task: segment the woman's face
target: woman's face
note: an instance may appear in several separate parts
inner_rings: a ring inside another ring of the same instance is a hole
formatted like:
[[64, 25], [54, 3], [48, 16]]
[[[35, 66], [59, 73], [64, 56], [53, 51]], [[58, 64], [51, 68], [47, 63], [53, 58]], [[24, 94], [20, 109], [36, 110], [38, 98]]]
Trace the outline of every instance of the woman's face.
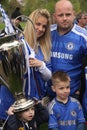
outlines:
[[46, 31], [47, 26], [47, 22], [48, 22], [46, 17], [42, 16], [38, 17], [38, 18], [35, 24], [36, 33], [37, 39], [38, 39], [43, 36]]

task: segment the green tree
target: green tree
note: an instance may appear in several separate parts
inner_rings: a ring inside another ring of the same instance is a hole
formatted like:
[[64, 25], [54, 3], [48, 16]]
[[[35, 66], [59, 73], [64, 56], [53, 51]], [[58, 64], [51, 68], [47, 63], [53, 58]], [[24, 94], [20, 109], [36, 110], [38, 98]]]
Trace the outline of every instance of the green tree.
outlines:
[[82, 11], [87, 11], [87, 0], [80, 0], [81, 10]]
[[[16, 0], [10, 0], [10, 3], [9, 0], [0, 0], [0, 2], [5, 10], [6, 10], [6, 13], [7, 11], [9, 15], [12, 13], [16, 6], [19, 6], [21, 8], [21, 12], [26, 15], [28, 15], [34, 10], [38, 8], [45, 8], [48, 9], [52, 14], [54, 11], [54, 7], [55, 3], [59, 0], [25, 0], [25, 6], [24, 7], [20, 5], [19, 4]], [[87, 11], [87, 0], [70, 0], [73, 4], [75, 8], [76, 13], [80, 12], [81, 11]]]
[[25, 6], [24, 9], [25, 14], [28, 15], [33, 11], [38, 8], [44, 8], [48, 9], [51, 13], [54, 11], [54, 6], [57, 0], [26, 0]]
[[13, 11], [14, 11], [17, 6], [21, 8], [22, 9], [21, 5], [15, 0], [11, 0], [9, 3], [9, 0], [1, 0], [2, 7], [4, 8], [4, 9], [8, 14], [9, 17]]

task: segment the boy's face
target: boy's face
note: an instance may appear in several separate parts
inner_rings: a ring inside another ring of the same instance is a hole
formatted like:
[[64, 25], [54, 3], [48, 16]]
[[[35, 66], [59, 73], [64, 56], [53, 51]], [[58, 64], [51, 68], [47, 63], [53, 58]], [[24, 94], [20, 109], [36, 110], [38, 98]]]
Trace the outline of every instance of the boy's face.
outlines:
[[35, 112], [34, 107], [33, 107], [31, 108], [30, 108], [20, 113], [21, 120], [25, 122], [31, 121], [33, 119]]
[[70, 81], [60, 81], [54, 86], [52, 86], [52, 89], [55, 93], [56, 91], [56, 96], [58, 100], [62, 102], [63, 101], [67, 101], [68, 97], [70, 93]]

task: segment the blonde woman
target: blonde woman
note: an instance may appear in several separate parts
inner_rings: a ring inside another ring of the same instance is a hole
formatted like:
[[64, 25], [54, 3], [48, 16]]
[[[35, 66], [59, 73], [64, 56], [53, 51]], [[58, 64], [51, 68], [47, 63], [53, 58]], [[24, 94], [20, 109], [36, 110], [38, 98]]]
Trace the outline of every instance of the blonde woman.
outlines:
[[[27, 21], [24, 31], [24, 37], [25, 39], [32, 49], [34, 49], [35, 53], [35, 58], [29, 58], [29, 62], [30, 66], [33, 70], [33, 75], [31, 75], [30, 80], [30, 87], [31, 85], [30, 92], [30, 96], [28, 93], [28, 86], [29, 88], [28, 80], [28, 76], [26, 79], [25, 92], [26, 96], [34, 97], [38, 99], [42, 99], [46, 94], [46, 90], [45, 85], [47, 81], [51, 78], [51, 72], [50, 67], [51, 69], [50, 58], [51, 45], [50, 30], [50, 16], [49, 12], [45, 9], [37, 9], [31, 13], [29, 17], [33, 22], [35, 28], [35, 33], [34, 30], [32, 25], [29, 20], [28, 23]], [[36, 43], [35, 40], [35, 36], [36, 34]], [[34, 32], [35, 34], [34, 36]]]

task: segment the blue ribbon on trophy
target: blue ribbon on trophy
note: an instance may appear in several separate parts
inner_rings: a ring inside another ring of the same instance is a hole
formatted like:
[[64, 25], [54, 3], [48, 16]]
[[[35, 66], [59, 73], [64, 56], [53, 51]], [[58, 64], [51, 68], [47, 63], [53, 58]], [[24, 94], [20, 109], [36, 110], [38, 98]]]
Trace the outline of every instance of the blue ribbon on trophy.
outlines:
[[0, 5], [0, 11], [2, 15], [4, 23], [5, 23], [5, 30], [6, 34], [11, 35], [9, 34], [14, 34], [15, 32], [15, 31], [8, 16], [5, 11], [2, 7], [1, 3]]

